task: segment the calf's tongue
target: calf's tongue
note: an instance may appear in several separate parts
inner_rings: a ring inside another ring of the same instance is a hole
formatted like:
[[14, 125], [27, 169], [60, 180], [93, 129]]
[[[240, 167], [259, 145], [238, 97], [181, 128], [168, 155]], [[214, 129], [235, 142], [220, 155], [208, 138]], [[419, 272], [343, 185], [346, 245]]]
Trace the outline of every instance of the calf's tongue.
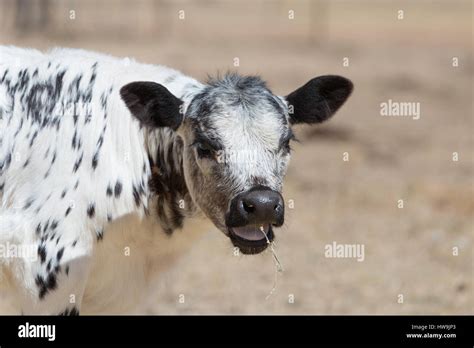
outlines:
[[[264, 239], [267, 237], [265, 237], [269, 230], [269, 226], [270, 225], [267, 224], [263, 225], [249, 225], [241, 227], [235, 227], [231, 229], [233, 233], [241, 238], [248, 240], [255, 241]], [[262, 228], [263, 226], [263, 230], [262, 232]]]

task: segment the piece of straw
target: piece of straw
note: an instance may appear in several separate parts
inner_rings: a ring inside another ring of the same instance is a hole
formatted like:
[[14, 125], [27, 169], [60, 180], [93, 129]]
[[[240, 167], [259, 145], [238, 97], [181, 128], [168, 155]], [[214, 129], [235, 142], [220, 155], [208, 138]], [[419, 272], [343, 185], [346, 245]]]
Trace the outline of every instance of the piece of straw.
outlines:
[[271, 290], [264, 300], [266, 300], [271, 297], [276, 290], [278, 278], [278, 273], [282, 273], [284, 269], [278, 257], [274, 248], [274, 243], [269, 240], [267, 235], [265, 232], [263, 225], [261, 227], [260, 225], [260, 230], [264, 235], [267, 241], [267, 245], [269, 243], [272, 254], [275, 265], [276, 270], [275, 275], [273, 286]]

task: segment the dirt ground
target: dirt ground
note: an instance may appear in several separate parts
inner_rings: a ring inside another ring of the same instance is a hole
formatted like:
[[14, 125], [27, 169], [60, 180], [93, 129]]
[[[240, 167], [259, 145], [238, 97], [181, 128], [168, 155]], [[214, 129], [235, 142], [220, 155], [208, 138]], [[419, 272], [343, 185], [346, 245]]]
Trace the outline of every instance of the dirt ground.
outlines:
[[[0, 28], [0, 44], [12, 44], [45, 49], [56, 45], [96, 50], [120, 56], [132, 56], [144, 62], [164, 64], [201, 79], [218, 71], [236, 70], [242, 73], [261, 74], [275, 92], [284, 95], [318, 74], [339, 74], [350, 78], [356, 86], [352, 97], [328, 124], [316, 127], [299, 127], [296, 132], [301, 142], [293, 144], [294, 152], [285, 185], [285, 199], [294, 203], [293, 209], [287, 209], [286, 225], [277, 232], [277, 252], [284, 267], [273, 295], [266, 299], [274, 283], [275, 269], [270, 252], [251, 257], [235, 256], [229, 242], [213, 226], [195, 225], [186, 227], [207, 229], [188, 254], [154, 284], [152, 293], [138, 312], [150, 314], [202, 313], [329, 314], [450, 314], [473, 313], [473, 239], [474, 215], [473, 98], [472, 1], [318, 1], [210, 1], [198, 2], [142, 1], [128, 10], [123, 0], [92, 8], [91, 2], [56, 4], [55, 21], [43, 32], [20, 33], [6, 20]], [[389, 100], [420, 103], [421, 118], [380, 116], [380, 104]], [[334, 243], [364, 244], [365, 260], [325, 257], [325, 245]], [[77, 5], [77, 18], [73, 21], [66, 19], [72, 6]], [[11, 22], [10, 9], [3, 7], [5, 17]], [[185, 10], [185, 20], [179, 20], [179, 10]], [[295, 19], [288, 19], [290, 10], [294, 10]], [[458, 152], [459, 161], [453, 161], [453, 152]], [[455, 56], [459, 66], [452, 66]], [[343, 66], [345, 56], [350, 64]], [[236, 57], [240, 66], [233, 66]], [[404, 207], [397, 207], [402, 198]]]

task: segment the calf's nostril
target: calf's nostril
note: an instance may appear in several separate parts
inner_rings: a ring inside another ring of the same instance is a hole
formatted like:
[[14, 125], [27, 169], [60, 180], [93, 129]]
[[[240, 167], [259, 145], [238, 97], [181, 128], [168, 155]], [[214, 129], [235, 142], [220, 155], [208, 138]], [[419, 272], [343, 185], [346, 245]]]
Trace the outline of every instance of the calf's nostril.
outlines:
[[247, 213], [251, 213], [255, 212], [255, 206], [251, 204], [245, 203], [247, 202], [243, 202], [243, 205], [244, 209]]

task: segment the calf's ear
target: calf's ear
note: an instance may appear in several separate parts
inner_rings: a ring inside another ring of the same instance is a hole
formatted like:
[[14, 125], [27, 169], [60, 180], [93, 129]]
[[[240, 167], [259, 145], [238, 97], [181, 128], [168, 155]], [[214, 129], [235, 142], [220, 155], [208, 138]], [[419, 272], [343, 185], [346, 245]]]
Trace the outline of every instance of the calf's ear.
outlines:
[[152, 82], [133, 82], [123, 86], [120, 90], [120, 94], [122, 99], [134, 117], [138, 119], [143, 126], [154, 127], [168, 127], [176, 130], [180, 125], [183, 120], [183, 115], [180, 109], [182, 102], [179, 98], [175, 97], [169, 90], [160, 84]]
[[329, 75], [314, 78], [298, 89], [286, 96], [289, 107], [290, 122], [293, 124], [302, 123], [306, 123], [310, 124], [323, 122], [331, 117], [344, 103], [350, 95], [353, 89], [353, 85], [351, 81], [341, 76]]

